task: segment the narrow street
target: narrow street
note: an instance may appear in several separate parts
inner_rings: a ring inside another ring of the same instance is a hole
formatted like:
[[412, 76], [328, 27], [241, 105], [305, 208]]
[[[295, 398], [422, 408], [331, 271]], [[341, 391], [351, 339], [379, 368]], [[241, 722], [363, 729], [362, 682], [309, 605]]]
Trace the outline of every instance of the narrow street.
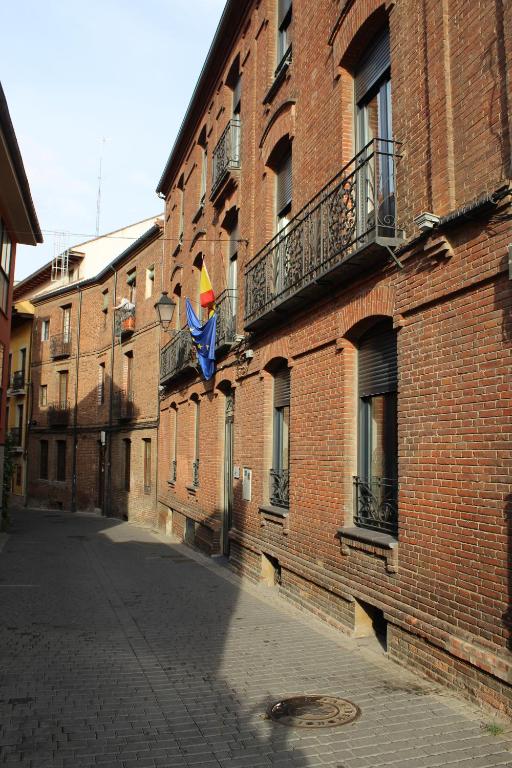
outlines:
[[[145, 768], [294, 766], [344, 768], [459, 766], [463, 768], [486, 768], [512, 765], [506, 740], [485, 729], [494, 719], [433, 685], [421, 681], [379, 655], [279, 601], [262, 588], [243, 584], [221, 565], [137, 526], [108, 519], [52, 513], [19, 512], [14, 515], [12, 530], [0, 555], [0, 647], [1, 661], [0, 728], [1, 764], [41, 768], [112, 766]], [[264, 717], [268, 704], [299, 692], [339, 696], [354, 702], [362, 713], [352, 724], [329, 728], [289, 728]]]

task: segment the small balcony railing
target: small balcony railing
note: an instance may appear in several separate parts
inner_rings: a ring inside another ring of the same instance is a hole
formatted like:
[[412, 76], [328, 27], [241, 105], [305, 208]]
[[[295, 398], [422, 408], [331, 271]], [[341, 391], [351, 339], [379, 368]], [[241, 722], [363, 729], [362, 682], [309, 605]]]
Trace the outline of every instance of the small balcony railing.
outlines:
[[236, 321], [237, 299], [237, 291], [233, 289], [227, 289], [221, 293], [216, 301], [217, 323], [217, 328], [216, 347], [218, 351], [229, 346], [235, 342], [236, 338]]
[[113, 398], [113, 417], [118, 420], [132, 420], [135, 416], [135, 410], [134, 393], [131, 391], [126, 391], [122, 390], [114, 393]]
[[48, 422], [48, 426], [53, 427], [63, 427], [68, 426], [70, 414], [70, 405], [69, 400], [51, 403], [48, 407], [47, 416]]
[[161, 350], [160, 361], [160, 380], [162, 383], [169, 380], [188, 369], [195, 367], [196, 355], [190, 332], [187, 325], [175, 334], [169, 343]]
[[129, 307], [122, 307], [116, 310], [115, 317], [115, 335], [120, 338], [130, 335], [135, 331], [136, 323], [136, 309], [133, 305]]
[[22, 447], [22, 431], [21, 427], [16, 427], [9, 430], [9, 439], [12, 450], [16, 451]]
[[397, 142], [378, 139], [374, 139], [351, 160], [247, 265], [245, 273], [245, 328], [251, 330], [274, 320], [276, 310], [289, 312], [294, 303], [301, 308], [306, 300], [311, 300], [339, 283], [365, 271], [369, 272], [390, 255], [387, 249], [401, 244], [405, 234], [398, 227], [396, 213], [396, 184]]
[[282, 470], [270, 469], [270, 491], [269, 496], [271, 505], [288, 509], [289, 505], [289, 470], [281, 469]]
[[240, 169], [240, 147], [241, 123], [239, 118], [233, 117], [228, 123], [213, 151], [212, 162], [213, 160], [212, 181], [212, 185], [210, 199], [214, 198], [227, 175], [232, 171]]
[[25, 384], [25, 374], [24, 370], [19, 370], [12, 373], [9, 384], [9, 388], [11, 392], [18, 391], [23, 391]]
[[50, 355], [52, 359], [67, 357], [71, 354], [71, 333], [69, 331], [54, 335], [50, 338]]
[[355, 521], [358, 526], [390, 534], [396, 536], [398, 529], [398, 481], [394, 479], [375, 477], [365, 479], [357, 476], [354, 479], [355, 507]]

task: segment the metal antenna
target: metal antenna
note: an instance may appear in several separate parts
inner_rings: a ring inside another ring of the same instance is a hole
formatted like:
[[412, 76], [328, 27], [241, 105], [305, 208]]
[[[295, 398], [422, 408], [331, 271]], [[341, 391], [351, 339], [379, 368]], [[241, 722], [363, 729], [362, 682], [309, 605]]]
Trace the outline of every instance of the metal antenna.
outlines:
[[101, 143], [100, 156], [99, 163], [98, 186], [97, 198], [96, 221], [96, 236], [99, 236], [100, 217], [101, 207], [101, 195], [102, 173], [102, 164], [103, 152], [105, 144], [108, 139], [102, 136]]

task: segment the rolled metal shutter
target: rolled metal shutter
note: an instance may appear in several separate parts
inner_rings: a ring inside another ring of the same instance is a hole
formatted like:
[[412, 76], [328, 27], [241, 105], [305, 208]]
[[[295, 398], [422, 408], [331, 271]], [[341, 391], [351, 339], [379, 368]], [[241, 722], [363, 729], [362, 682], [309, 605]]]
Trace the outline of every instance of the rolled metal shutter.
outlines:
[[292, 200], [292, 157], [291, 152], [283, 159], [282, 164], [277, 173], [276, 190], [276, 209], [278, 214], [291, 204]]
[[390, 48], [389, 33], [387, 30], [376, 42], [362, 62], [356, 74], [355, 81], [355, 96], [356, 104], [360, 102], [368, 92], [390, 67]]
[[276, 408], [288, 406], [290, 403], [290, 368], [283, 368], [274, 374], [274, 407]]
[[397, 355], [397, 340], [396, 333], [393, 329], [378, 327], [364, 336], [359, 345], [358, 364], [358, 388], [360, 397], [364, 397], [397, 391], [398, 378]]

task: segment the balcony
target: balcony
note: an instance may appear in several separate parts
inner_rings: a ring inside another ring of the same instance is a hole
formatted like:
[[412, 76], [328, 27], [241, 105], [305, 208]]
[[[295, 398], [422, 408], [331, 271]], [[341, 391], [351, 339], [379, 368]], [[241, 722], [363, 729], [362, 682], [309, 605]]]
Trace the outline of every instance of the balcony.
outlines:
[[190, 369], [195, 369], [196, 359], [196, 354], [191, 335], [188, 326], [184, 326], [181, 330], [177, 332], [168, 344], [161, 350], [160, 361], [160, 382], [163, 383]]
[[132, 420], [135, 416], [135, 412], [134, 393], [131, 391], [126, 391], [122, 390], [114, 393], [113, 400], [113, 418], [119, 420]]
[[218, 194], [223, 184], [229, 177], [232, 172], [240, 170], [240, 147], [241, 123], [239, 117], [233, 117], [228, 123], [225, 129], [213, 151], [212, 189], [211, 189], [210, 200], [213, 200]]
[[49, 427], [67, 427], [69, 423], [70, 409], [70, 405], [69, 400], [51, 403], [48, 407], [47, 416]]
[[15, 453], [22, 452], [22, 427], [16, 427], [9, 430], [9, 434], [10, 450]]
[[270, 488], [269, 499], [272, 506], [280, 507], [286, 509], [289, 507], [289, 470], [285, 469], [278, 470], [274, 469], [270, 469]]
[[24, 393], [25, 379], [25, 374], [24, 370], [23, 370], [13, 372], [9, 382], [9, 389], [8, 394], [15, 394]]
[[52, 359], [68, 357], [71, 353], [71, 334], [69, 330], [64, 333], [53, 335], [50, 340], [50, 355]]
[[378, 531], [396, 536], [398, 529], [398, 480], [376, 477], [365, 479], [358, 477], [354, 477], [355, 513], [355, 521], [358, 526]]
[[376, 270], [390, 257], [389, 249], [398, 246], [404, 239], [404, 232], [397, 226], [396, 207], [396, 186], [397, 142], [374, 139], [362, 150], [248, 263], [245, 273], [245, 329], [254, 330], [275, 323], [280, 314], [286, 318], [295, 307], [300, 309], [308, 302], [332, 292], [333, 286], [347, 283], [358, 275]]
[[216, 301], [217, 323], [216, 350], [218, 353], [227, 350], [236, 340], [236, 321], [237, 299], [237, 291], [233, 289], [227, 289], [221, 293]]
[[121, 339], [130, 336], [135, 331], [136, 323], [136, 309], [134, 305], [123, 307], [116, 310], [115, 315], [115, 335]]

